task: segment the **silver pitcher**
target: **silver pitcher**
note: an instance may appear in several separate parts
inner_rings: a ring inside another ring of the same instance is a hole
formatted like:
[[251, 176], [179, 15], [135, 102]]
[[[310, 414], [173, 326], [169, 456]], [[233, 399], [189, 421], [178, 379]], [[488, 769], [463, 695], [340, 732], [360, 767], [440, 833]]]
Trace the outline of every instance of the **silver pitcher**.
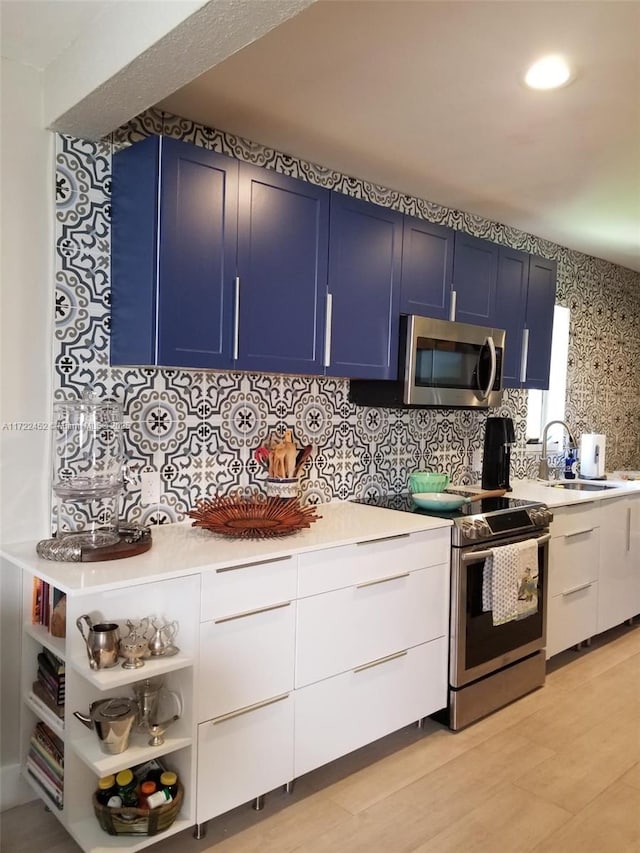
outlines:
[[[96, 670], [115, 666], [118, 662], [119, 650], [119, 627], [117, 623], [110, 622], [93, 624], [89, 615], [85, 614], [76, 619], [76, 625], [82, 636], [86, 646], [90, 668]], [[86, 636], [83, 628], [82, 619], [88, 629]]]
[[88, 716], [76, 711], [73, 715], [87, 727], [95, 731], [99, 739], [102, 751], [109, 754], [118, 754], [124, 752], [127, 748], [130, 734], [137, 715], [137, 704], [134, 700], [127, 698], [112, 698], [93, 702], [90, 707]]

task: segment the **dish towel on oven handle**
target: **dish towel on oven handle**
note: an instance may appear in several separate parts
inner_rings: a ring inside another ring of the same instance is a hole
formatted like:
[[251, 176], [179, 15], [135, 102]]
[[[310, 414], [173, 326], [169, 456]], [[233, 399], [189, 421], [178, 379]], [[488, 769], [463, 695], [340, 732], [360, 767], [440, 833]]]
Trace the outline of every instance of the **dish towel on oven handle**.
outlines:
[[492, 611], [493, 625], [497, 626], [513, 620], [523, 619], [537, 612], [538, 606], [538, 544], [533, 538], [523, 541], [490, 549], [492, 553], [485, 559], [483, 581], [483, 611]]

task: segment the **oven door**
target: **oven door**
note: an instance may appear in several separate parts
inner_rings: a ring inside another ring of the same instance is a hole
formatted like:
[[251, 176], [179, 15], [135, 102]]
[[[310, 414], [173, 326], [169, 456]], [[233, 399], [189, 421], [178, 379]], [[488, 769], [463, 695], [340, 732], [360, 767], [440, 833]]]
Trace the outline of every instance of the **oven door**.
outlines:
[[455, 549], [452, 558], [451, 632], [450, 641], [450, 682], [452, 687], [460, 687], [544, 648], [546, 640], [546, 599], [549, 532], [544, 532], [537, 537], [530, 535], [504, 538], [492, 543], [495, 547], [533, 538], [538, 542], [538, 610], [525, 618], [494, 626], [491, 611], [483, 611], [482, 593], [485, 562], [490, 553], [486, 545]]

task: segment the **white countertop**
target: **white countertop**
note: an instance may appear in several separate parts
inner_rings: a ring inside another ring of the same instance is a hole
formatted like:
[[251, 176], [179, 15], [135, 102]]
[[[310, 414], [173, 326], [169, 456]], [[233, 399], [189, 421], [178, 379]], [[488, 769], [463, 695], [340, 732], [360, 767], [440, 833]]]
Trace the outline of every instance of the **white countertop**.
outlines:
[[[640, 481], [614, 481], [610, 480], [602, 481], [583, 481], [579, 479], [570, 482], [580, 482], [607, 483], [609, 487], [595, 491], [586, 490], [584, 491], [560, 488], [551, 481], [549, 486], [537, 480], [516, 480], [511, 482], [512, 490], [508, 496], [517, 499], [539, 501], [547, 505], [551, 508], [574, 505], [620, 497], [635, 493], [640, 493]], [[477, 492], [483, 490], [479, 487], [468, 487], [470, 492]]]
[[409, 533], [451, 527], [451, 520], [395, 511], [349, 502], [334, 502], [317, 506], [318, 519], [308, 528], [286, 537], [261, 540], [243, 540], [233, 539], [192, 527], [191, 521], [152, 528], [153, 545], [148, 552], [131, 558], [94, 563], [53, 562], [41, 559], [36, 554], [34, 541], [3, 546], [0, 554], [14, 564], [34, 574], [65, 592], [74, 595], [122, 586], [189, 575], [204, 569], [213, 569], [276, 558], [289, 555]]

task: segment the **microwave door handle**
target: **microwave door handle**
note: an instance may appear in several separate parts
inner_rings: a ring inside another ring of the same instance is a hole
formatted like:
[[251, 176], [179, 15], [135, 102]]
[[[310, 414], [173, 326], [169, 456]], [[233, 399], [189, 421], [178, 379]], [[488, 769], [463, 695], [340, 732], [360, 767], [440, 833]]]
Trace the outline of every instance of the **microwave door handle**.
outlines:
[[487, 387], [480, 396], [480, 400], [485, 400], [489, 397], [495, 381], [497, 369], [497, 362], [495, 346], [492, 336], [487, 336], [483, 345], [489, 347], [491, 358], [491, 368], [489, 381]]

